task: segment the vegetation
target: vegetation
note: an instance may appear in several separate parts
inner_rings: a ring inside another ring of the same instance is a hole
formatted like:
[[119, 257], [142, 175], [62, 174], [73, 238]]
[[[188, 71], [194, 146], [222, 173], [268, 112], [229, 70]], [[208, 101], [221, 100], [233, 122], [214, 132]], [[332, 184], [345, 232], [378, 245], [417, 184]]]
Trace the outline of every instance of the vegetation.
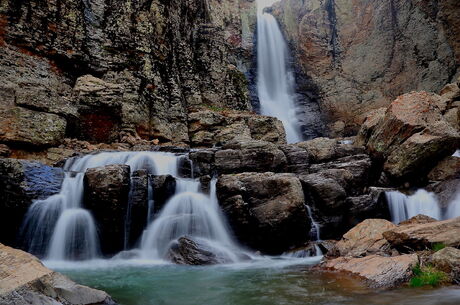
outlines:
[[419, 287], [428, 285], [433, 286], [438, 286], [448, 281], [449, 277], [446, 273], [438, 270], [430, 265], [424, 266], [420, 266], [418, 263], [413, 269], [414, 277], [411, 279], [410, 284], [411, 287]]
[[436, 243], [432, 245], [432, 250], [435, 252], [439, 251], [445, 248], [446, 246], [445, 244], [441, 243]]

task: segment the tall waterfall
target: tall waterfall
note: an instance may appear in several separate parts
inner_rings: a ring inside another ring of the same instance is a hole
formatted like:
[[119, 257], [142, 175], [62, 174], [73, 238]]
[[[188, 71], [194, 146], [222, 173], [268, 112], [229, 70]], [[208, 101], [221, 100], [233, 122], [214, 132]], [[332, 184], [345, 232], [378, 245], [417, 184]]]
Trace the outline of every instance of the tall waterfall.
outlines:
[[[157, 217], [152, 217], [153, 205], [153, 190], [151, 185], [148, 189], [148, 212], [145, 216], [148, 220], [148, 227], [143, 234], [141, 251], [143, 258], [163, 259], [172, 243], [182, 236], [191, 237], [225, 257], [227, 261], [238, 261], [238, 247], [232, 239], [218, 205], [216, 194], [215, 180], [212, 181], [210, 195], [202, 194], [199, 181], [179, 177], [179, 163], [182, 156], [171, 153], [155, 152], [103, 152], [82, 157], [69, 159], [64, 166], [65, 176], [60, 193], [43, 200], [35, 201], [26, 215], [23, 228], [29, 251], [50, 260], [83, 260], [92, 259], [100, 256], [99, 243], [95, 222], [90, 212], [83, 208], [83, 180], [85, 171], [90, 168], [114, 164], [128, 164], [133, 172], [140, 169], [146, 169], [149, 174], [175, 176], [177, 181], [175, 194], [166, 204]], [[131, 223], [129, 207], [127, 207], [127, 217], [125, 230], [129, 230], [126, 225]]]
[[287, 46], [276, 19], [270, 14], [264, 13], [263, 9], [277, 2], [272, 0], [257, 0], [257, 90], [262, 114], [276, 117], [283, 122], [286, 133], [288, 143], [298, 142], [302, 140], [298, 118], [296, 116], [296, 109], [293, 95], [294, 79], [287, 69]]

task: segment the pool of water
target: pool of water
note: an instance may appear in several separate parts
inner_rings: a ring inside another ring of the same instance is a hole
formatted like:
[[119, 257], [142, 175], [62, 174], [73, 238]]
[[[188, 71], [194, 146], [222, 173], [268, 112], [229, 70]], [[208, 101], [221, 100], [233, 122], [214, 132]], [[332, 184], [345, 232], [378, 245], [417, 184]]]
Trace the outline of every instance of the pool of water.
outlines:
[[319, 261], [315, 257], [306, 259], [264, 259], [251, 263], [203, 267], [181, 266], [138, 261], [126, 262], [95, 261], [89, 264], [47, 264], [52, 268], [65, 274], [79, 283], [107, 291], [113, 298], [123, 305], [195, 305], [199, 304], [214, 305], [258, 305], [289, 304], [310, 304], [314, 305], [351, 304], [362, 305], [375, 304], [432, 305], [460, 305], [460, 287], [450, 287], [437, 289], [429, 288], [420, 289], [404, 288], [388, 291], [380, 291], [364, 289], [358, 280], [334, 273], [317, 272], [311, 266]]

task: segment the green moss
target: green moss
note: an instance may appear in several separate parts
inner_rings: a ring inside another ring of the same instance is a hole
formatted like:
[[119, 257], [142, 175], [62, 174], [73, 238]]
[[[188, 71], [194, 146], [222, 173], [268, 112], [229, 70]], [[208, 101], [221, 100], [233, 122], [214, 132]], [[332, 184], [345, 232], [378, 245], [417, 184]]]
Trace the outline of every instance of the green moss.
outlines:
[[410, 287], [420, 287], [428, 285], [433, 286], [437, 286], [444, 283], [448, 281], [449, 277], [446, 273], [438, 270], [432, 266], [428, 265], [423, 267], [418, 264], [413, 269], [414, 277], [410, 281]]
[[445, 244], [441, 243], [436, 243], [432, 245], [432, 250], [435, 252], [439, 251], [445, 248], [446, 246]]

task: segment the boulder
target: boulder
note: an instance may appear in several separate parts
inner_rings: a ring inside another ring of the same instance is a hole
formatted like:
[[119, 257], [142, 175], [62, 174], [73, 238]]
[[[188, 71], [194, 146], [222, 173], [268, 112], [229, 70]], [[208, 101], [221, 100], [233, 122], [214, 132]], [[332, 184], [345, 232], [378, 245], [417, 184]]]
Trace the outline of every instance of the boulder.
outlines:
[[38, 147], [58, 145], [65, 137], [67, 123], [65, 119], [55, 114], [40, 112], [20, 107], [12, 107], [10, 108], [0, 108], [0, 143], [4, 143], [18, 146], [19, 145], [25, 145]]
[[302, 148], [306, 150], [309, 156], [311, 163], [321, 163], [351, 155], [361, 154], [365, 152], [363, 147], [357, 146], [350, 144], [346, 144], [342, 143], [336, 139], [331, 139], [322, 137], [311, 140], [303, 142], [297, 143], [295, 145]]
[[391, 215], [390, 215], [387, 203], [385, 199], [384, 190], [377, 188], [373, 187], [369, 189], [369, 193], [358, 196], [352, 197], [348, 197], [346, 200], [347, 211], [346, 212], [346, 224], [349, 226], [354, 226], [365, 219], [372, 218], [390, 219]]
[[[442, 112], [445, 105], [440, 96], [423, 92], [411, 92], [397, 98], [387, 109], [384, 117], [379, 119], [377, 124], [373, 128], [371, 133], [366, 129], [366, 122], [357, 142], [364, 143], [375, 158], [384, 159], [384, 171], [392, 178], [398, 180], [406, 178], [413, 178], [425, 174], [439, 161], [448, 156], [452, 155], [458, 146], [460, 140], [460, 136], [457, 132], [442, 116]], [[374, 120], [372, 115], [366, 120]]]
[[215, 168], [214, 156], [216, 151], [215, 149], [200, 149], [202, 150], [197, 150], [189, 152], [189, 158], [193, 164], [193, 172], [196, 177], [207, 175], [212, 175]]
[[278, 148], [285, 154], [287, 163], [286, 170], [287, 172], [296, 173], [307, 173], [310, 165], [308, 152], [303, 148], [295, 144], [291, 144], [287, 145], [282, 145]]
[[336, 244], [336, 248], [341, 256], [346, 256], [359, 257], [374, 254], [386, 254], [390, 252], [390, 245], [386, 239], [381, 235], [385, 232], [396, 227], [393, 223], [383, 219], [367, 219], [362, 222], [346, 233], [340, 241]]
[[180, 237], [177, 241], [172, 244], [167, 254], [168, 258], [173, 262], [177, 264], [186, 265], [210, 265], [222, 263], [228, 263], [232, 261], [227, 258], [221, 257], [212, 252], [212, 249], [201, 243], [191, 239], [187, 237]]
[[372, 288], [392, 288], [408, 281], [412, 275], [412, 270], [418, 262], [418, 256], [415, 254], [408, 254], [391, 257], [385, 257], [377, 255], [371, 255], [361, 258], [341, 257], [327, 261], [323, 266], [326, 269], [349, 273], [356, 275], [364, 279], [367, 285]]
[[428, 175], [428, 179], [431, 181], [443, 181], [447, 180], [460, 178], [460, 158], [453, 156], [448, 156], [437, 164], [430, 172]]
[[150, 180], [153, 191], [153, 196], [154, 204], [153, 213], [159, 212], [164, 206], [169, 199], [175, 194], [176, 186], [176, 181], [174, 177], [170, 175], [153, 175]]
[[84, 178], [84, 197], [85, 207], [91, 211], [95, 218], [99, 226], [99, 234], [103, 253], [112, 254], [121, 251], [124, 247], [125, 220], [128, 206], [128, 197], [130, 189], [130, 167], [127, 165], [116, 164], [87, 169]]
[[440, 96], [448, 100], [456, 100], [460, 99], [460, 90], [459, 86], [455, 83], [450, 83], [452, 84], [447, 84], [440, 92]]
[[59, 192], [64, 177], [64, 173], [62, 169], [48, 166], [37, 162], [33, 162], [22, 160], [0, 158], [0, 242], [12, 245], [16, 245], [16, 238], [22, 224], [24, 216], [34, 199], [44, 199]]
[[303, 245], [308, 239], [310, 228], [310, 222], [304, 204], [304, 197], [301, 184], [298, 178], [291, 174], [277, 174], [266, 172], [268, 173], [244, 173], [232, 175], [221, 175], [217, 183], [217, 194], [222, 208], [226, 215], [235, 234], [239, 241], [254, 249], [273, 254], [279, 254], [293, 247]]
[[224, 145], [222, 150], [215, 152], [215, 158], [216, 170], [220, 173], [227, 174], [225, 173], [254, 172], [260, 172], [271, 171], [276, 172], [285, 168], [287, 162], [284, 153], [275, 145], [269, 142], [261, 141], [240, 141]]
[[434, 244], [443, 244], [447, 246], [456, 246], [460, 245], [460, 217], [448, 220], [424, 223], [417, 223], [398, 226], [398, 227], [383, 233], [384, 238], [395, 248], [402, 252], [417, 250], [431, 249]]
[[[437, 269], [441, 270], [448, 273], [453, 273], [456, 275], [460, 275], [460, 249], [455, 248], [451, 247], [446, 247], [434, 253], [432, 257], [431, 261]], [[458, 277], [457, 280], [460, 280]]]
[[109, 295], [105, 292], [77, 284], [66, 277], [45, 267], [37, 258], [28, 253], [5, 246], [0, 243], [0, 304], [5, 305], [9, 304], [22, 305], [38, 304], [43, 305], [116, 305]]

